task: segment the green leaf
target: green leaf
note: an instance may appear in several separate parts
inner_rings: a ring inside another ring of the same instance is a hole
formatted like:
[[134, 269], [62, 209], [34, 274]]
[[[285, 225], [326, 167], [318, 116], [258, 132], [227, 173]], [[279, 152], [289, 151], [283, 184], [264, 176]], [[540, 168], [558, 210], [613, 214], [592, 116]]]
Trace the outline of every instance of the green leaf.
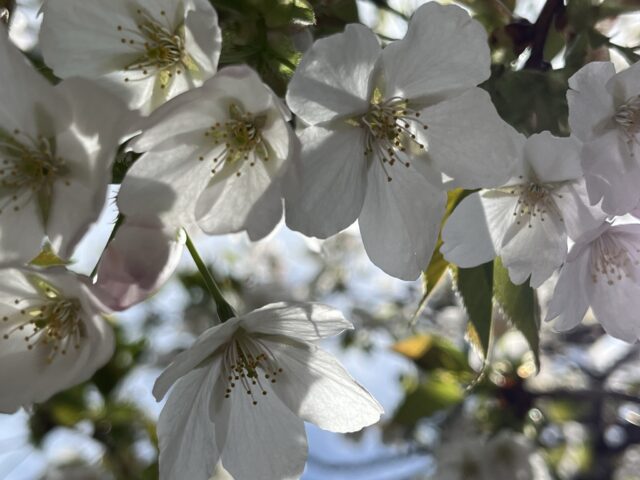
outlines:
[[464, 390], [455, 376], [448, 372], [444, 371], [440, 371], [430, 375], [429, 379], [410, 390], [402, 403], [395, 412], [394, 419], [395, 422], [403, 425], [414, 426], [419, 419], [430, 416], [440, 410], [451, 407], [461, 402], [464, 397]]
[[526, 339], [535, 357], [536, 366], [539, 370], [540, 366], [539, 349], [539, 338], [540, 318], [539, 307], [536, 299], [535, 292], [527, 283], [520, 285], [514, 285], [510, 280], [507, 269], [502, 265], [501, 261], [498, 257], [494, 263], [493, 275], [495, 300], [502, 310], [506, 317], [510, 320], [514, 327], [522, 333]]
[[472, 268], [462, 268], [458, 267], [455, 272], [455, 278], [458, 291], [460, 294], [471, 323], [475, 330], [481, 351], [485, 358], [488, 352], [491, 335], [493, 304], [492, 305], [494, 267], [492, 261]]
[[454, 372], [468, 372], [470, 371], [465, 354], [457, 348], [447, 339], [437, 336], [425, 334], [418, 334], [398, 342], [393, 345], [392, 349], [396, 352], [401, 354], [412, 360], [425, 371], [431, 371], [439, 369], [443, 369]]
[[487, 90], [498, 112], [503, 119], [519, 131], [528, 135], [546, 130], [551, 131], [554, 135], [565, 136], [569, 135], [568, 118], [568, 107], [566, 97], [566, 93], [568, 86], [568, 78], [573, 72], [570, 68], [545, 72], [527, 70], [513, 71], [509, 68], [501, 66], [492, 66], [492, 77], [480, 86]]
[[315, 37], [318, 38], [335, 33], [342, 32], [346, 24], [351, 23], [357, 23], [359, 20], [358, 8], [355, 0], [333, 0], [329, 2], [322, 0], [314, 0], [313, 3], [316, 15], [316, 27], [314, 30]]

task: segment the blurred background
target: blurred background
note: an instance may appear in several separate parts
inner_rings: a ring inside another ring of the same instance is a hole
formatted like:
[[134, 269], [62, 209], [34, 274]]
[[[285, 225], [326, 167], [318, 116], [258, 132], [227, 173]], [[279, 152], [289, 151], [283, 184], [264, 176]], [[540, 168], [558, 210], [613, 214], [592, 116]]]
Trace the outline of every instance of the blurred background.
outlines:
[[[554, 278], [537, 291], [521, 290], [529, 308], [504, 304], [492, 309], [491, 290], [478, 279], [483, 269], [455, 270], [436, 254], [422, 280], [407, 283], [387, 276], [370, 263], [364, 252], [356, 225], [326, 241], [307, 239], [281, 225], [266, 239], [253, 244], [243, 235], [196, 239], [196, 244], [232, 304], [242, 313], [278, 300], [320, 301], [342, 309], [357, 329], [324, 344], [381, 403], [387, 412], [379, 425], [353, 435], [332, 434], [308, 425], [309, 457], [304, 480], [353, 479], [523, 480], [532, 479], [593, 480], [640, 480], [640, 348], [611, 339], [590, 316], [574, 331], [560, 335], [538, 320], [553, 289]], [[16, 415], [0, 415], [0, 479], [14, 480], [157, 479], [156, 420], [161, 408], [150, 393], [157, 374], [215, 320], [215, 310], [189, 257], [184, 256], [178, 273], [154, 298], [112, 319], [118, 334], [117, 354], [92, 380]], [[492, 76], [482, 87], [489, 91], [501, 116], [524, 134], [546, 130], [568, 136], [566, 94], [567, 79], [588, 61], [611, 59], [619, 69], [640, 59], [640, 1], [551, 0], [466, 0], [453, 2], [470, 11], [487, 29], [492, 50]], [[271, 0], [214, 1], [225, 33], [222, 60], [244, 58], [277, 92], [284, 92], [290, 69], [313, 39], [342, 30], [347, 23], [360, 21], [372, 27], [384, 42], [403, 37], [410, 15], [423, 0], [317, 0], [302, 3], [315, 11], [315, 27], [293, 18], [264, 22]], [[11, 37], [45, 75], [51, 76], [39, 57], [37, 41], [39, 0], [0, 1], [10, 14]], [[114, 184], [103, 215], [79, 248], [74, 269], [85, 274], [91, 272], [107, 241], [117, 214], [112, 202], [118, 190]], [[259, 41], [271, 43], [269, 58], [245, 47]], [[464, 193], [450, 192], [451, 209]], [[484, 301], [478, 296], [484, 287], [489, 289]], [[229, 478], [222, 471], [213, 478]], [[277, 0], [283, 5], [296, 0]]]

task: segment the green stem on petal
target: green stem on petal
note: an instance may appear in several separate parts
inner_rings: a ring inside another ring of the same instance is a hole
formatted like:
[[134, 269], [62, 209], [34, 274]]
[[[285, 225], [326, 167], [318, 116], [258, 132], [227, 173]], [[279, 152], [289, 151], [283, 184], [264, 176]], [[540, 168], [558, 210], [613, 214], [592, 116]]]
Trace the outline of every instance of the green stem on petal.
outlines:
[[195, 263], [197, 268], [201, 275], [211, 296], [215, 302], [218, 315], [222, 323], [232, 318], [237, 316], [231, 305], [227, 302], [215, 281], [211, 273], [203, 262], [190, 237], [186, 234], [186, 245], [189, 252]]

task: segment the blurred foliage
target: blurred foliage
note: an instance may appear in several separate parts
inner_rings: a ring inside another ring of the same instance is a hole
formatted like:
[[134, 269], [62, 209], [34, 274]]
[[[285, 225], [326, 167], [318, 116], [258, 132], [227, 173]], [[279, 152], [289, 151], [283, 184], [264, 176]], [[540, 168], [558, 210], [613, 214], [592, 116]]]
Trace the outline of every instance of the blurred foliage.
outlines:
[[263, 80], [279, 95], [284, 95], [288, 83], [305, 49], [309, 47], [315, 38], [342, 30], [345, 24], [358, 21], [356, 4], [355, 0], [323, 0], [312, 2], [305, 0], [211, 0], [218, 13], [223, 34], [223, 47], [220, 61], [222, 65], [245, 63], [255, 68], [260, 74]]

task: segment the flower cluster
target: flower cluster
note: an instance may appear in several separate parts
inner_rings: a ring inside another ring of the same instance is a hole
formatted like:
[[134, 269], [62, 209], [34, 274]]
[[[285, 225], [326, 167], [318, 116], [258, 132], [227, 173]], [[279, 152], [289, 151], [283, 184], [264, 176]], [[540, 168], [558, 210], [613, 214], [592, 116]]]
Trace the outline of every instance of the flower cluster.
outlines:
[[[107, 313], [125, 309], [148, 298], [172, 276], [186, 245], [198, 263], [191, 237], [245, 232], [252, 241], [266, 237], [285, 216], [287, 226], [309, 236], [327, 238], [358, 222], [365, 250], [373, 263], [393, 277], [414, 281], [427, 267], [441, 233], [443, 257], [461, 267], [473, 267], [500, 257], [513, 283], [538, 287], [560, 271], [547, 318], [562, 330], [579, 324], [590, 306], [608, 333], [631, 343], [640, 337], [640, 323], [629, 317], [640, 300], [640, 225], [614, 224], [614, 216], [634, 211], [640, 202], [640, 63], [617, 74], [610, 63], [590, 63], [571, 77], [569, 94], [571, 137], [561, 138], [544, 131], [526, 138], [503, 121], [480, 84], [489, 78], [491, 59], [484, 28], [460, 7], [426, 3], [412, 15], [405, 38], [383, 45], [369, 27], [353, 24], [340, 33], [316, 41], [302, 57], [283, 100], [246, 64], [218, 68], [222, 39], [215, 10], [207, 0], [46, 0], [40, 37], [45, 62], [62, 81], [54, 87], [30, 66], [0, 28], [0, 230], [0, 412], [12, 412], [86, 380], [111, 357], [115, 344]], [[383, 408], [316, 342], [353, 327], [336, 309], [315, 303], [276, 303], [240, 316], [212, 289], [222, 323], [207, 330], [159, 376], [153, 391], [158, 401], [169, 395], [158, 423], [161, 479], [209, 479], [218, 461], [237, 479], [290, 479], [302, 475], [307, 449], [303, 420], [335, 432], [353, 432], [379, 421]], [[116, 201], [121, 216], [92, 278], [67, 270], [77, 245], [103, 208], [116, 154], [137, 158], [124, 177]], [[449, 189], [472, 189], [441, 228]]]

